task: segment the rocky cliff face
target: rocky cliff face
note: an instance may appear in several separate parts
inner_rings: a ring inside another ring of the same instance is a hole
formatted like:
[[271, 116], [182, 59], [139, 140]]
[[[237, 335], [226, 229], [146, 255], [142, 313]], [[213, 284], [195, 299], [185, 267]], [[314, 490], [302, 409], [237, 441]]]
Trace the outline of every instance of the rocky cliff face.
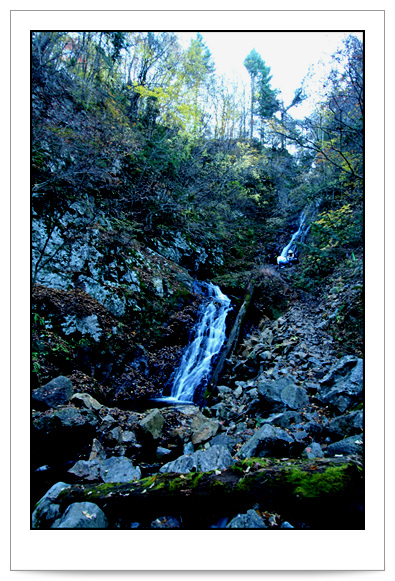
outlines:
[[[150, 395], [161, 393], [173, 370], [181, 349], [187, 343], [200, 298], [193, 293], [193, 277], [203, 268], [213, 268], [221, 262], [220, 253], [208, 252], [189, 243], [180, 235], [170, 236], [167, 242], [162, 236], [148, 242], [138, 241], [129, 225], [119, 224], [115, 219], [111, 222], [89, 197], [73, 204], [61, 218], [34, 216], [32, 229], [33, 289], [33, 388], [59, 374], [86, 375], [94, 382], [108, 386], [108, 398], [126, 402]], [[153, 383], [147, 378], [154, 377]]]

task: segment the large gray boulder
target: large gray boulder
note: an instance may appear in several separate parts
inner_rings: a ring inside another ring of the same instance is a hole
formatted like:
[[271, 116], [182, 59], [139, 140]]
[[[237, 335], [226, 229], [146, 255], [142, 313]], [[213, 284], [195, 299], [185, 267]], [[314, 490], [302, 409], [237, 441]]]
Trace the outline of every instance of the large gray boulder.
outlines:
[[282, 378], [275, 380], [270, 380], [264, 379], [260, 380], [257, 387], [258, 393], [264, 408], [275, 410], [285, 410], [288, 408], [292, 410], [297, 410], [301, 409], [309, 404], [309, 398], [305, 389], [297, 386], [291, 378]]
[[84, 480], [89, 481], [101, 480], [107, 483], [111, 482], [116, 483], [131, 482], [141, 478], [141, 471], [139, 467], [135, 467], [132, 461], [124, 456], [113, 457], [103, 460], [98, 458], [91, 460], [78, 460], [68, 472]]
[[293, 410], [297, 410], [301, 409], [309, 404], [309, 398], [305, 389], [298, 386], [289, 382], [287, 386], [285, 386], [281, 393], [281, 397], [283, 401], [287, 407]]
[[141, 478], [141, 471], [139, 467], [135, 467], [130, 459], [123, 456], [119, 457], [111, 457], [101, 462], [100, 469], [100, 473], [101, 479], [105, 482], [130, 482]]
[[59, 420], [61, 427], [68, 430], [71, 429], [80, 428], [91, 429], [96, 427], [99, 422], [97, 415], [91, 410], [81, 408], [77, 408], [73, 406], [64, 406], [54, 410], [53, 416]]
[[199, 450], [190, 455], [185, 454], [177, 459], [162, 466], [159, 471], [163, 473], [167, 472], [174, 473], [179, 473], [183, 474], [188, 473], [194, 470], [198, 472], [208, 472], [214, 470], [225, 470], [231, 466], [234, 462], [230, 453], [226, 447], [213, 445], [206, 450]]
[[362, 401], [363, 389], [363, 360], [353, 356], [345, 356], [335, 365], [323, 379], [319, 381], [320, 387], [317, 394], [317, 399], [325, 404], [330, 404], [342, 414], [353, 405]]
[[161, 413], [158, 409], [153, 409], [147, 416], [140, 421], [140, 425], [146, 433], [150, 433], [154, 439], [158, 439], [161, 437], [163, 429], [165, 422], [165, 420]]
[[240, 458], [258, 457], [271, 456], [276, 457], [280, 457], [289, 455], [290, 445], [294, 442], [294, 438], [289, 435], [286, 431], [268, 424], [264, 424], [241, 448], [238, 454]]
[[70, 529], [104, 529], [108, 527], [108, 522], [104, 513], [96, 504], [89, 502], [72, 503], [69, 507], [68, 507], [63, 515], [52, 524], [51, 529], [57, 529], [61, 528]]
[[60, 376], [55, 378], [43, 386], [32, 391], [33, 408], [41, 409], [49, 409], [67, 403], [73, 395], [73, 385], [70, 379], [64, 376]]
[[60, 516], [60, 503], [57, 502], [58, 497], [62, 491], [70, 487], [70, 485], [63, 482], [58, 482], [51, 487], [37, 503], [32, 515], [32, 529], [43, 528], [49, 528], [53, 521]]
[[339, 416], [330, 421], [326, 427], [328, 432], [343, 436], [349, 436], [354, 435], [361, 432], [363, 428], [363, 410], [358, 410], [344, 415]]
[[327, 455], [331, 457], [338, 455], [363, 454], [363, 434], [358, 434], [344, 439], [329, 445], [326, 450]]

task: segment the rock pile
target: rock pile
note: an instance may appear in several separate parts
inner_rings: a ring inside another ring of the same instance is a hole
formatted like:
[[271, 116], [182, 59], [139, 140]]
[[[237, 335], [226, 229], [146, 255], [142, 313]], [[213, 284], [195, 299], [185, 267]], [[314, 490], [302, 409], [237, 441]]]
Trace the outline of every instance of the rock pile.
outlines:
[[[363, 528], [362, 460], [363, 446], [363, 361], [355, 356], [336, 357], [331, 337], [322, 330], [304, 303], [298, 303], [279, 319], [266, 322], [241, 345], [240, 352], [227, 362], [227, 370], [209, 406], [201, 409], [193, 405], [173, 406], [134, 411], [105, 406], [90, 395], [76, 391], [68, 378], [60, 377], [34, 391], [32, 435], [35, 489], [32, 528], [321, 528], [317, 518], [317, 498], [322, 500], [320, 516], [323, 528], [351, 528]], [[344, 512], [333, 523], [330, 511], [335, 505]], [[225, 490], [230, 503], [225, 504], [223, 499]]]

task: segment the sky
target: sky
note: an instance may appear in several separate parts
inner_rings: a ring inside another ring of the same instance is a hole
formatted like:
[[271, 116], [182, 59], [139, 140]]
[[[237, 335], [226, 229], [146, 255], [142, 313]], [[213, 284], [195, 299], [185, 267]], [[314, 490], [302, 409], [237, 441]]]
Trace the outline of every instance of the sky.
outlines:
[[[218, 75], [225, 75], [231, 78], [236, 77], [249, 86], [249, 75], [243, 64], [245, 58], [254, 48], [265, 62], [266, 66], [270, 67], [272, 76], [271, 87], [282, 92], [280, 96], [286, 106], [291, 103], [296, 89], [299, 88], [311, 65], [316, 65], [321, 61], [327, 65], [331, 56], [341, 44], [342, 40], [350, 34], [357, 36], [362, 40], [362, 34], [353, 32], [202, 32], [203, 39], [212, 55]], [[308, 115], [314, 95], [312, 94], [310, 101], [293, 108], [290, 112], [295, 118], [302, 118]], [[197, 33], [177, 33], [184, 46], [188, 45], [191, 37], [195, 37]], [[314, 87], [310, 86], [311, 92], [319, 92], [319, 84]], [[323, 67], [318, 67], [322, 74]]]

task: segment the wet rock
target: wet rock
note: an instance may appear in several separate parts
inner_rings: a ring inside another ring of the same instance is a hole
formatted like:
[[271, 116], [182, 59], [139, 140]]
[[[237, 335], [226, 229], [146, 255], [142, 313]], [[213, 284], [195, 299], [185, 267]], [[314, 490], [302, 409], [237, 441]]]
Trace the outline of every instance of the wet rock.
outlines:
[[321, 447], [318, 443], [312, 442], [309, 446], [308, 445], [302, 453], [302, 457], [311, 458], [320, 458], [324, 457], [324, 453]]
[[256, 432], [241, 448], [238, 455], [242, 458], [271, 456], [280, 457], [288, 455], [290, 444], [294, 443], [294, 438], [289, 435], [286, 431], [268, 424], [266, 424]]
[[285, 378], [278, 380], [268, 380], [264, 379], [259, 381], [257, 387], [258, 392], [259, 396], [264, 404], [266, 408], [280, 409], [284, 409], [284, 403], [281, 396], [281, 392], [288, 383]]
[[227, 420], [230, 415], [231, 417], [232, 413], [232, 406], [224, 403], [220, 403], [213, 405], [211, 408], [214, 412], [216, 416], [219, 420]]
[[304, 430], [311, 438], [317, 438], [323, 435], [324, 429], [323, 425], [326, 419], [322, 419], [320, 424], [313, 420], [294, 425], [294, 429]]
[[77, 393], [72, 396], [71, 400], [73, 404], [79, 407], [84, 407], [91, 410], [100, 410], [103, 406], [95, 399], [90, 395], [86, 393]]
[[89, 502], [72, 503], [66, 510], [64, 514], [52, 524], [51, 528], [55, 529], [59, 528], [74, 529], [104, 529], [108, 527], [108, 522], [104, 513], [96, 504]]
[[363, 450], [363, 433], [358, 435], [352, 436], [349, 437], [329, 445], [326, 450], [327, 456], [345, 455], [358, 454], [362, 454]]
[[184, 445], [183, 450], [184, 455], [189, 455], [194, 453], [194, 447], [192, 443], [193, 442], [188, 442]]
[[150, 433], [154, 439], [158, 439], [161, 437], [163, 429], [165, 422], [165, 420], [162, 415], [158, 409], [154, 409], [143, 419], [140, 421], [140, 425], [144, 430], [146, 432]]
[[87, 461], [83, 460], [79, 460], [68, 472], [86, 481], [102, 480], [104, 482], [129, 482], [137, 480], [141, 478], [141, 471], [139, 467], [135, 467], [132, 461], [124, 456], [118, 457], [111, 457], [104, 460], [96, 459]]
[[257, 389], [263, 403], [266, 408], [279, 409], [283, 409], [287, 407], [293, 409], [300, 409], [308, 405], [309, 399], [306, 390], [296, 385], [292, 379], [286, 377], [275, 380], [263, 380], [259, 381]]
[[165, 458], [171, 454], [171, 450], [158, 446], [156, 450], [156, 457], [161, 460], [164, 458]]
[[104, 436], [103, 437], [103, 442], [104, 442], [106, 446], [113, 447], [117, 446], [118, 444], [122, 442], [122, 434], [123, 434], [122, 430], [120, 426], [116, 426], [111, 429], [105, 432]]
[[340, 435], [344, 435], [350, 436], [355, 434], [360, 433], [363, 428], [363, 410], [359, 410], [343, 415], [339, 416], [328, 423], [327, 428], [328, 432]]
[[95, 481], [100, 479], [100, 470], [101, 460], [97, 459], [92, 460], [79, 460], [67, 471], [72, 474], [78, 478], [88, 481]]
[[195, 431], [192, 435], [191, 441], [195, 445], [205, 442], [217, 434], [219, 427], [219, 422], [216, 420], [211, 420], [206, 422]]
[[259, 516], [255, 510], [251, 509], [244, 514], [239, 514], [230, 521], [226, 526], [226, 528], [233, 529], [266, 529], [267, 527], [263, 518]]
[[33, 406], [39, 409], [49, 409], [67, 403], [73, 395], [73, 385], [70, 379], [63, 376], [59, 376], [48, 383], [32, 392]]
[[100, 476], [103, 481], [107, 483], [110, 482], [132, 482], [141, 478], [141, 471], [139, 467], [135, 467], [130, 459], [123, 456], [119, 457], [111, 457], [101, 462], [100, 467]]
[[212, 470], [225, 470], [234, 463], [233, 459], [226, 447], [216, 445], [210, 447], [206, 450], [199, 450], [190, 455], [184, 455], [171, 462], [166, 464], [160, 468], [159, 472], [171, 472], [184, 474], [194, 470], [198, 472], [208, 472]]
[[89, 426], [93, 428], [98, 425], [98, 419], [96, 415], [93, 411], [89, 410], [76, 408], [72, 406], [57, 409], [54, 413], [54, 417], [59, 419], [62, 427], [68, 429], [72, 429], [85, 427]]
[[63, 482], [58, 482], [53, 485], [37, 503], [32, 515], [32, 529], [41, 528], [49, 528], [52, 523], [60, 516], [60, 504], [57, 500], [62, 491], [70, 487], [70, 485]]
[[230, 388], [226, 386], [218, 386], [217, 389], [219, 397], [223, 399], [227, 394], [230, 395], [233, 393], [233, 390]]
[[283, 389], [281, 393], [281, 397], [283, 401], [289, 408], [294, 409], [301, 409], [309, 404], [309, 399], [306, 390], [291, 383], [287, 383], [289, 384]]
[[180, 529], [181, 527], [180, 523], [177, 518], [176, 518], [172, 516], [164, 516], [158, 518], [151, 522], [151, 528], [154, 529]]
[[222, 446], [228, 449], [228, 450], [232, 455], [232, 452], [238, 440], [237, 438], [230, 436], [226, 434], [218, 434], [210, 440], [210, 445], [213, 446]]
[[362, 401], [363, 387], [363, 360], [353, 356], [346, 356], [341, 359], [320, 382], [320, 388], [316, 396], [322, 403], [329, 404], [335, 408], [342, 414], [352, 405]]
[[280, 529], [294, 529], [294, 528], [288, 521], [284, 521], [280, 526]]

